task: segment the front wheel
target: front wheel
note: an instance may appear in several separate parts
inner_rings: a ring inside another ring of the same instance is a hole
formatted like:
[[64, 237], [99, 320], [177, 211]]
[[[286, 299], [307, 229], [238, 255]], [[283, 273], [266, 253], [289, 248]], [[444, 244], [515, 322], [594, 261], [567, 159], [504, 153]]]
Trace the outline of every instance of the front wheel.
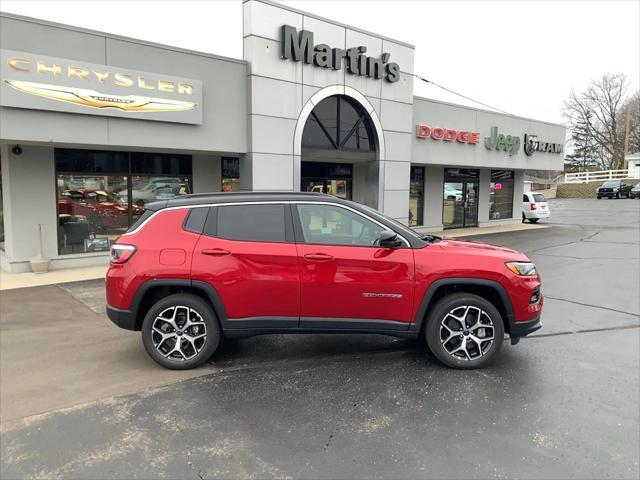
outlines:
[[494, 359], [501, 347], [504, 336], [504, 326], [502, 318], [498, 310], [492, 303], [481, 297], [470, 293], [463, 292], [448, 295], [437, 302], [428, 315], [425, 331], [426, 340], [430, 350], [440, 361], [451, 368], [460, 369], [472, 369], [484, 367]]
[[189, 294], [173, 294], [157, 302], [146, 314], [142, 327], [142, 336], [144, 347], [153, 360], [167, 369], [182, 370], [194, 368], [204, 363], [213, 355], [219, 344], [221, 335], [217, 318], [211, 306], [204, 300], [197, 296]]

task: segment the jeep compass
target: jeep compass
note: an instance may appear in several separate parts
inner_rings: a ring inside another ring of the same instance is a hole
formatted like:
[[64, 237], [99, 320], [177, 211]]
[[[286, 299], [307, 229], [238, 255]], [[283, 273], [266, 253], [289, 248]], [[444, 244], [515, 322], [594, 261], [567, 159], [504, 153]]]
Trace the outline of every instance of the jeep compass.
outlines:
[[541, 327], [540, 316], [543, 302], [540, 278], [533, 263], [523, 253], [486, 244], [422, 235], [364, 205], [317, 193], [228, 193], [191, 195], [150, 203], [138, 221], [113, 244], [106, 281], [108, 317], [120, 327], [142, 333], [143, 345], [152, 359], [167, 369], [189, 369], [208, 361], [222, 340], [271, 333], [320, 333], [383, 334], [409, 338], [424, 338], [429, 349], [445, 365], [455, 368], [477, 368], [487, 365], [498, 354], [507, 333], [512, 344]]

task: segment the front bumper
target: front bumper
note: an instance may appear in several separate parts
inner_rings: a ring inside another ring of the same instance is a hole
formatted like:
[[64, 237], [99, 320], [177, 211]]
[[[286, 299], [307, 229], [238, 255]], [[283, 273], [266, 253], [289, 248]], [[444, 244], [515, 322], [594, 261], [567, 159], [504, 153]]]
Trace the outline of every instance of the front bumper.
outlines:
[[512, 338], [516, 338], [520, 337], [525, 336], [538, 330], [542, 327], [542, 323], [540, 317], [538, 317], [532, 320], [519, 322], [515, 322], [511, 325], [510, 336]]
[[128, 310], [123, 310], [107, 305], [106, 309], [107, 315], [111, 321], [119, 327], [124, 329], [131, 330], [136, 330], [136, 319], [132, 312]]

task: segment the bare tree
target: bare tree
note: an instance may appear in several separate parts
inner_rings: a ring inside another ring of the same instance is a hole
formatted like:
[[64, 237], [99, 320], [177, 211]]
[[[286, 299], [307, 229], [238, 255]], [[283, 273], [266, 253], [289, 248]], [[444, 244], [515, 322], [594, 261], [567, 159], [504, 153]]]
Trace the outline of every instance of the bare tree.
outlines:
[[[575, 148], [574, 155], [580, 154], [586, 163], [589, 158], [595, 159], [603, 169], [622, 169], [624, 164], [624, 155], [625, 117], [627, 108], [637, 109], [637, 99], [635, 105], [633, 99], [638, 97], [637, 91], [632, 98], [627, 98], [627, 82], [624, 74], [605, 74], [600, 79], [591, 82], [585, 91], [578, 94], [572, 90], [568, 99], [565, 103], [564, 114], [568, 118]], [[633, 127], [634, 133], [640, 126], [637, 122]], [[639, 115], [635, 115], [636, 122], [640, 121]]]

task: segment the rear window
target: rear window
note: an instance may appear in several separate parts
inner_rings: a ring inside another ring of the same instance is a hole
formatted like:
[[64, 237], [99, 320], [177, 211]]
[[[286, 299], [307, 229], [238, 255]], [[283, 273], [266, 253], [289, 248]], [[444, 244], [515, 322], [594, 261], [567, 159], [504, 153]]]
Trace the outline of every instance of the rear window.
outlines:
[[546, 203], [547, 201], [543, 194], [533, 194], [533, 196], [535, 203]]
[[285, 205], [281, 204], [270, 205], [252, 205], [218, 206], [216, 237], [234, 240], [268, 242], [286, 242], [285, 221]]

